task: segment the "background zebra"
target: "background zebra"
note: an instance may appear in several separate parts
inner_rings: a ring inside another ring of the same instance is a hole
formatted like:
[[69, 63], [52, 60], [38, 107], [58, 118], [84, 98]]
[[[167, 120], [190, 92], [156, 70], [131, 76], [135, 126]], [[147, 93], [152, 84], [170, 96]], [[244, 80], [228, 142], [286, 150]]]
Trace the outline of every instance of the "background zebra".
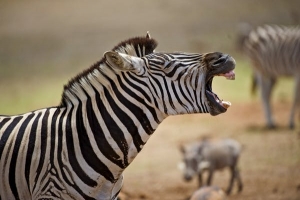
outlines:
[[249, 24], [242, 24], [239, 28], [239, 45], [251, 60], [254, 71], [254, 83], [257, 82], [261, 89], [261, 96], [268, 128], [274, 128], [275, 124], [272, 116], [270, 104], [270, 98], [273, 87], [278, 77], [287, 76], [294, 77], [295, 81], [294, 98], [291, 110], [289, 122], [289, 127], [294, 128], [295, 124], [294, 120], [296, 111], [300, 106], [300, 31], [299, 27], [288, 27], [273, 25], [265, 25], [252, 30]]
[[61, 104], [56, 107], [46, 108], [15, 116], [0, 116], [0, 199], [115, 199], [121, 188], [123, 178], [122, 173], [138, 154], [157, 127], [167, 116], [188, 113], [208, 113], [215, 115], [225, 112], [230, 105], [229, 101], [221, 101], [212, 90], [212, 80], [215, 75], [222, 75], [229, 79], [234, 79], [235, 60], [228, 55], [217, 52], [204, 54], [184, 53], [153, 53], [157, 43], [147, 33], [147, 37], [137, 37], [122, 42], [111, 51], [105, 53], [104, 58], [71, 80], [64, 88]]

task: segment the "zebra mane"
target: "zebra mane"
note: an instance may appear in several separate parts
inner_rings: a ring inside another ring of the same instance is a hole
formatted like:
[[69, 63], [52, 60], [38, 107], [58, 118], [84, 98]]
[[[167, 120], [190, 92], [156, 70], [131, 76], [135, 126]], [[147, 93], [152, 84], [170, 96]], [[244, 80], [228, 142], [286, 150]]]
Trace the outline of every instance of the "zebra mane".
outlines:
[[[137, 37], [131, 38], [121, 42], [112, 49], [112, 51], [115, 51], [121, 53], [127, 54], [133, 56], [142, 57], [148, 54], [149, 54], [153, 53], [155, 48], [157, 47], [157, 41], [151, 38], [148, 32], [146, 37]], [[102, 58], [102, 59], [92, 65], [92, 66], [80, 73], [69, 81], [65, 86], [64, 84], [64, 89], [62, 94], [62, 98], [59, 107], [67, 106], [65, 105], [70, 101], [68, 93], [74, 94], [74, 92], [78, 86], [82, 86], [83, 79], [85, 83], [86, 82], [88, 82], [88, 78], [86, 78], [96, 70], [104, 63], [104, 58]]]
[[[153, 53], [155, 49], [157, 46], [157, 42], [153, 39], [151, 39], [149, 34], [147, 32], [147, 36], [145, 37], [137, 37], [126, 40], [120, 43], [111, 50], [116, 52], [123, 53], [133, 56], [142, 57], [149, 54]], [[134, 50], [136, 50], [132, 52], [132, 50], [130, 50], [134, 48]], [[134, 47], [133, 48], [129, 48], [132, 47]]]

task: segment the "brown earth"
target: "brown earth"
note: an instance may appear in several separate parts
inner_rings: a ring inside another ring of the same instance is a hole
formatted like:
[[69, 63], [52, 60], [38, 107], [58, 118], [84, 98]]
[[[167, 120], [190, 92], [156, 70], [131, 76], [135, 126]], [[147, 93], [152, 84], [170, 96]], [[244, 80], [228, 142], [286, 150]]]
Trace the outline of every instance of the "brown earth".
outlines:
[[[123, 191], [133, 199], [140, 199], [183, 200], [188, 198], [197, 188], [197, 183], [196, 179], [189, 183], [183, 181], [182, 175], [177, 165], [180, 161], [181, 157], [178, 147], [180, 144], [198, 139], [204, 136], [217, 137], [230, 137], [239, 141], [243, 146], [243, 151], [240, 159], [239, 166], [244, 186], [242, 193], [237, 194], [237, 188], [235, 187], [232, 194], [227, 198], [230, 200], [268, 200], [300, 200], [300, 131], [292, 131], [288, 129], [286, 122], [288, 118], [287, 105], [275, 104], [275, 109], [278, 126], [278, 130], [264, 130], [264, 121], [260, 104], [254, 103], [233, 105], [228, 109], [227, 113], [215, 117], [201, 114], [170, 117], [165, 120], [150, 139], [142, 151], [128, 168], [125, 173], [125, 180]], [[224, 170], [215, 173], [213, 183], [224, 189], [228, 186], [229, 180], [229, 170]]]

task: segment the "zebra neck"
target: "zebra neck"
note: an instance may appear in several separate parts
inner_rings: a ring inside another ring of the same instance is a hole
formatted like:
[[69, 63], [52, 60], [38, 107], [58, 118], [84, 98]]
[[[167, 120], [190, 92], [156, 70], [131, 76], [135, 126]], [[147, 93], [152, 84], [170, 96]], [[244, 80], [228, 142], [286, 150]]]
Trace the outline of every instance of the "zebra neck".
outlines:
[[142, 92], [134, 91], [124, 80], [125, 78], [120, 75], [115, 74], [111, 69], [102, 69], [100, 70], [95, 70], [87, 76], [73, 83], [71, 90], [65, 91], [68, 98], [68, 106], [81, 110], [76, 113], [76, 124], [82, 124], [81, 128], [86, 130], [79, 130], [83, 132], [91, 133], [96, 142], [98, 141], [100, 151], [114, 163], [124, 170], [141, 150], [151, 135], [166, 116], [159, 111], [150, 101], [146, 101]]

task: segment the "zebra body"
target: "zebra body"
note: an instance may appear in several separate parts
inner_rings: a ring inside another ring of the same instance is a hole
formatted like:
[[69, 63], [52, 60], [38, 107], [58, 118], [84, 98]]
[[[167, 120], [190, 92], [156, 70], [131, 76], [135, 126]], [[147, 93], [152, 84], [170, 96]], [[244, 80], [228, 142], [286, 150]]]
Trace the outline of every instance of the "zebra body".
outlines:
[[141, 150], [151, 135], [162, 121], [168, 116], [189, 113], [208, 113], [215, 115], [225, 112], [229, 106], [229, 102], [221, 101], [213, 92], [211, 87], [213, 76], [222, 75], [230, 79], [234, 76], [235, 62], [232, 57], [218, 52], [205, 54], [175, 53], [171, 54], [153, 52], [157, 44], [148, 34], [147, 37], [133, 38], [122, 42], [111, 51], [104, 54], [104, 58], [74, 78], [65, 86], [60, 106], [47, 108], [15, 116], [0, 116], [0, 195], [1, 199], [115, 199], [122, 186], [123, 172]]
[[272, 117], [270, 103], [270, 98], [273, 87], [276, 82], [277, 78], [285, 76], [294, 78], [295, 80], [294, 98], [289, 121], [290, 128], [295, 127], [294, 121], [296, 110], [300, 108], [300, 35], [300, 27], [289, 27], [265, 25], [255, 29], [246, 34], [244, 38], [243, 49], [252, 61], [256, 80], [261, 89], [261, 96], [262, 100], [268, 127], [272, 128], [276, 126]]

